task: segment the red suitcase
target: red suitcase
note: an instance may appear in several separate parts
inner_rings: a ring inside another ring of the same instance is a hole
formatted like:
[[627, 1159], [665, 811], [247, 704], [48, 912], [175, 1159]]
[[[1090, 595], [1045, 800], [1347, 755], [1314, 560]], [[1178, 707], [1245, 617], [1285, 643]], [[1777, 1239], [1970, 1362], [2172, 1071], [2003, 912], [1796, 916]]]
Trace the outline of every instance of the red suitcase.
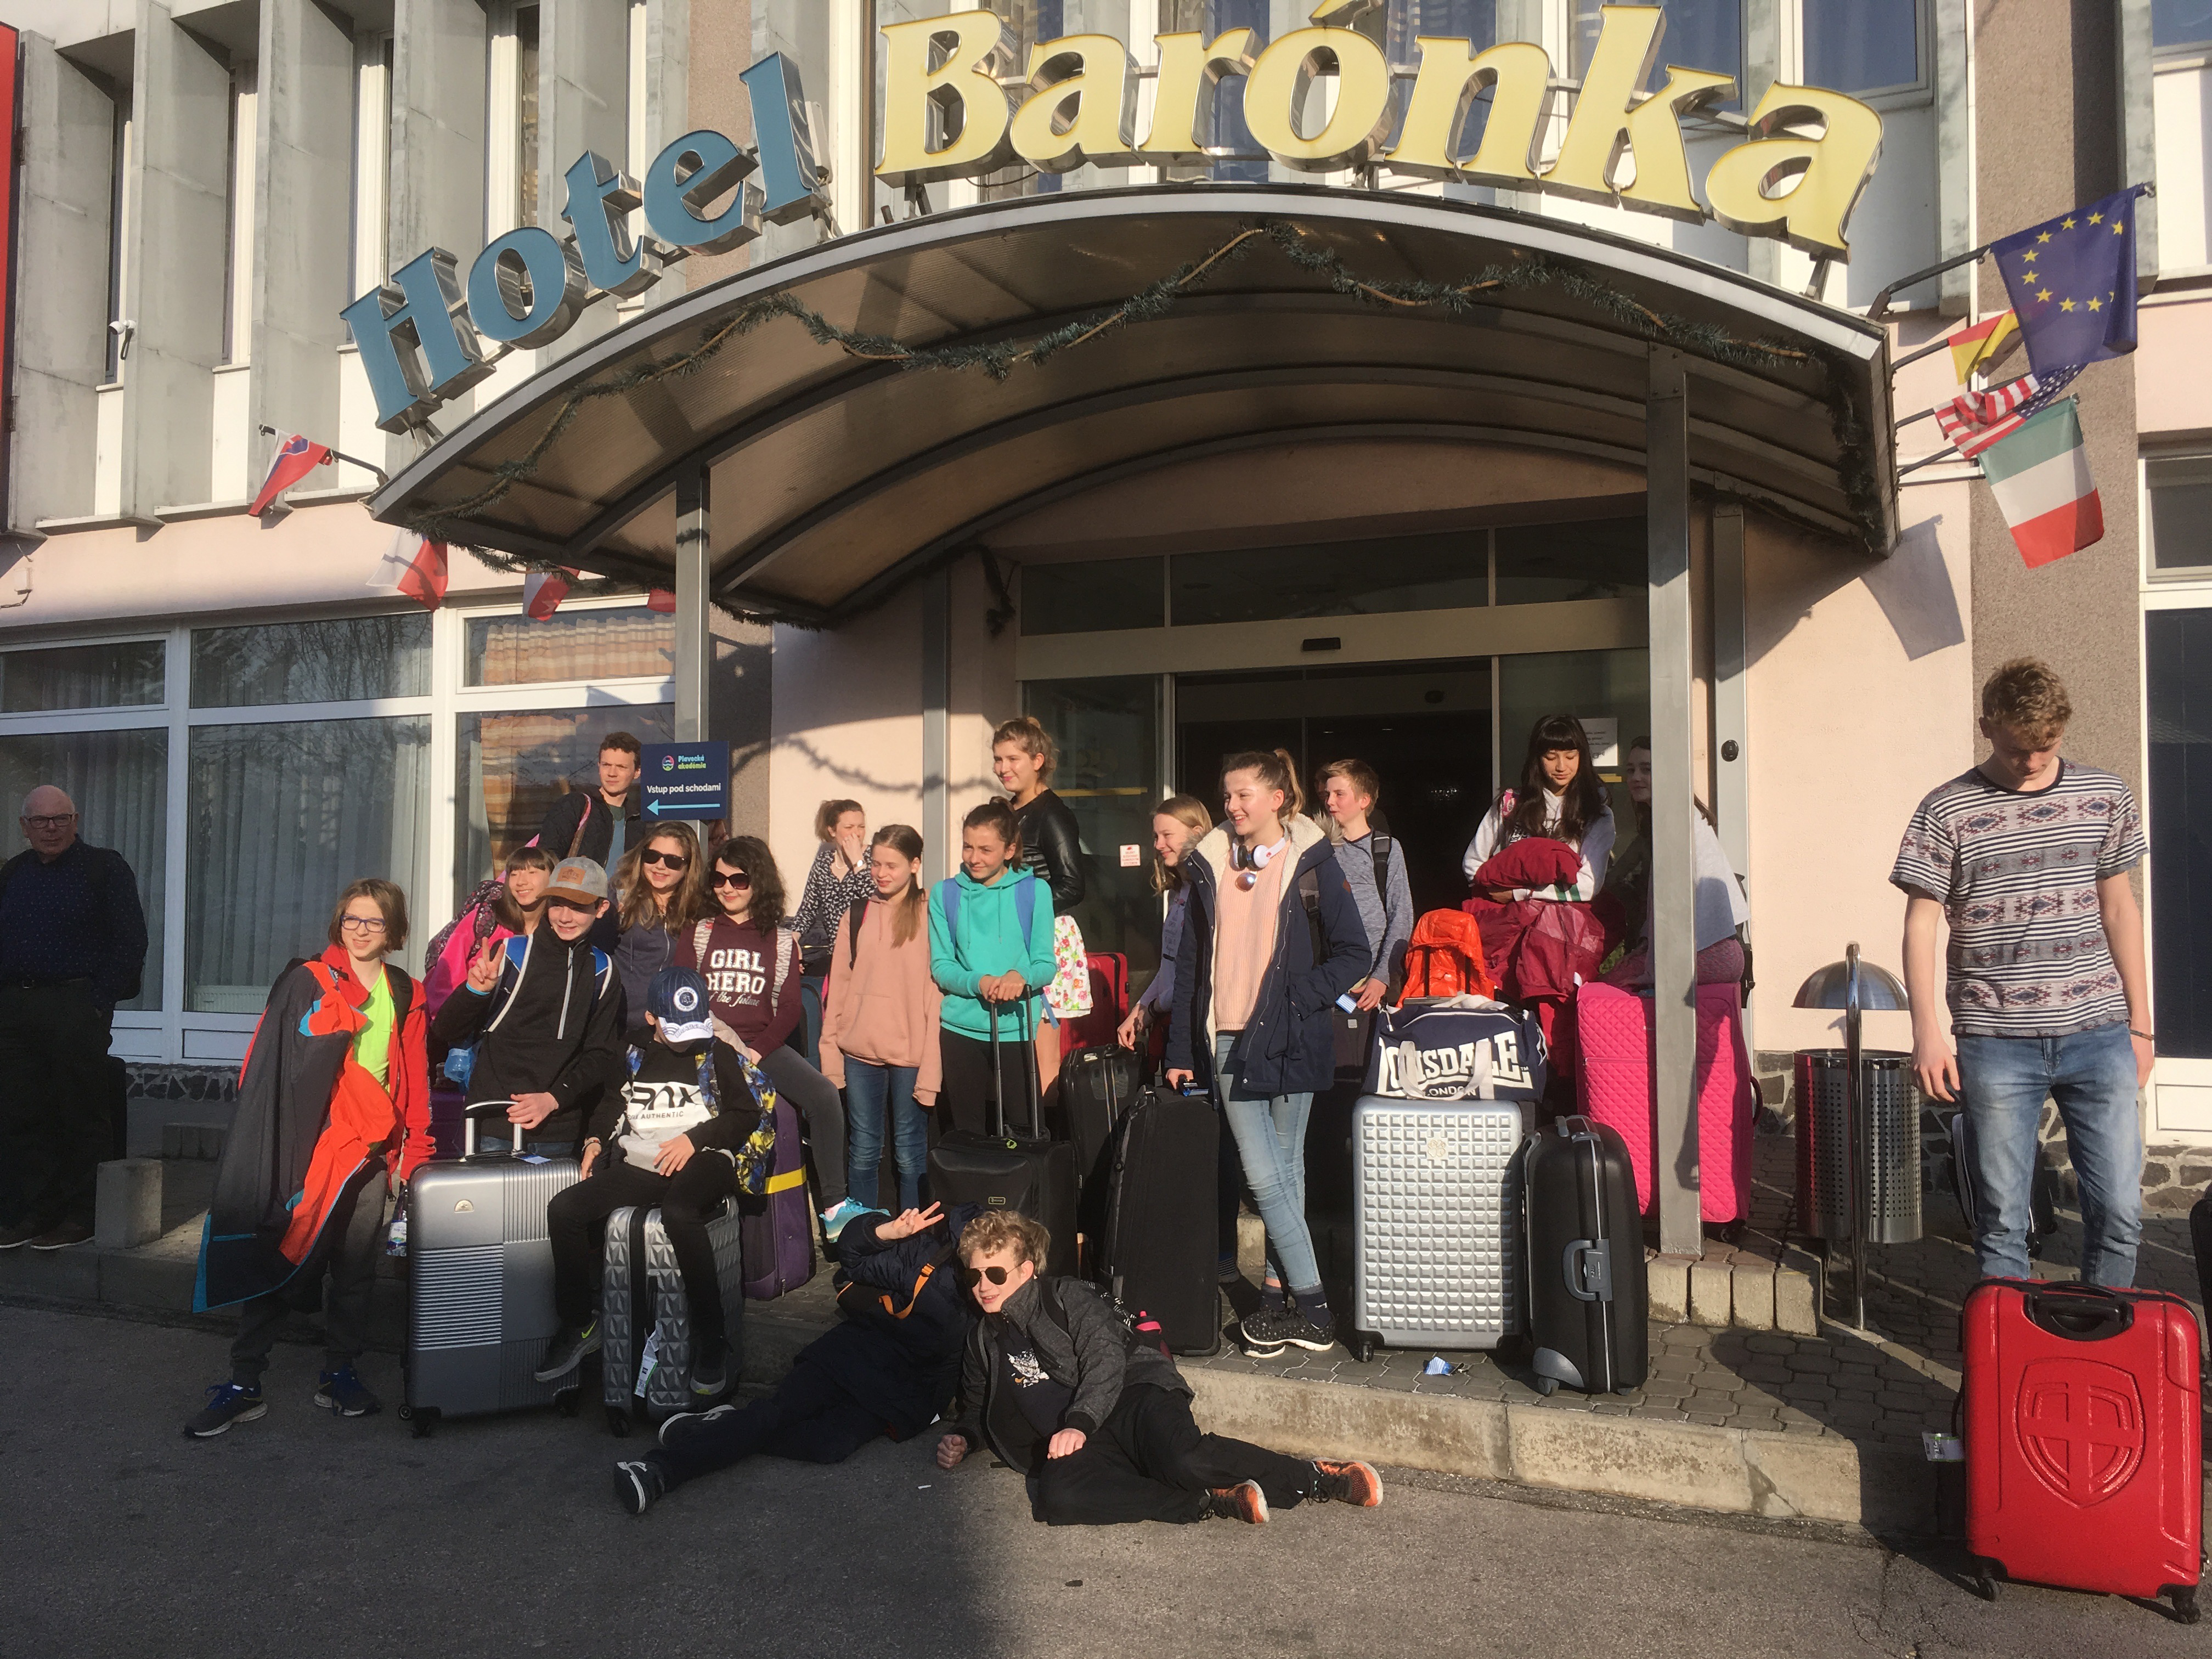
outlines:
[[[1653, 1143], [1656, 1133], [1656, 1105], [1651, 1055], [1654, 1000], [1598, 983], [1581, 986], [1574, 1006], [1581, 1056], [1576, 1079], [1580, 1114], [1614, 1128], [1626, 1142], [1634, 1170], [1639, 1209], [1648, 1215], [1653, 1207]], [[1700, 985], [1696, 1066], [1699, 1133], [1701, 1216], [1705, 1222], [1729, 1223], [1748, 1216], [1751, 1198], [1752, 1143], [1756, 1095], [1743, 1036], [1739, 990], [1734, 984]]]
[[1970, 1292], [1963, 1309], [1964, 1425], [1967, 1495], [1967, 1538], [1982, 1595], [1994, 1600], [1996, 1569], [2016, 1579], [2148, 1599], [2168, 1593], [2182, 1622], [2197, 1621], [2202, 1526], [2199, 1328], [2183, 1300], [2163, 1293], [2019, 1280], [1984, 1280]]
[[1117, 1030], [1129, 1011], [1127, 957], [1120, 953], [1090, 952], [1085, 956], [1092, 997], [1092, 1012], [1066, 1021], [1062, 1036], [1063, 1054], [1090, 1047], [1111, 1047], [1115, 1043]]

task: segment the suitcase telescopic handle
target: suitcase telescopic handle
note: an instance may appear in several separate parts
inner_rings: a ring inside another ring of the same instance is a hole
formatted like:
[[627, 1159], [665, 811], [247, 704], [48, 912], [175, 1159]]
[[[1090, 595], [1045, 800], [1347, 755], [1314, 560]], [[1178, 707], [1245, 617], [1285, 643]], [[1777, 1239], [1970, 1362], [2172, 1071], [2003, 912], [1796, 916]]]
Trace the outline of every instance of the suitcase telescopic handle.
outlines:
[[2126, 1333], [2135, 1322], [2135, 1310], [2131, 1301], [2104, 1287], [2081, 1284], [2061, 1284], [2043, 1286], [2023, 1295], [2023, 1312], [2036, 1326], [2063, 1340], [2085, 1342], [2104, 1340]]
[[[477, 1146], [478, 1125], [481, 1119], [496, 1115], [502, 1115], [517, 1103], [510, 1099], [483, 1101], [464, 1109], [464, 1155], [471, 1158], [478, 1155]], [[511, 1138], [511, 1152], [519, 1152], [520, 1148], [520, 1132], [518, 1128]]]

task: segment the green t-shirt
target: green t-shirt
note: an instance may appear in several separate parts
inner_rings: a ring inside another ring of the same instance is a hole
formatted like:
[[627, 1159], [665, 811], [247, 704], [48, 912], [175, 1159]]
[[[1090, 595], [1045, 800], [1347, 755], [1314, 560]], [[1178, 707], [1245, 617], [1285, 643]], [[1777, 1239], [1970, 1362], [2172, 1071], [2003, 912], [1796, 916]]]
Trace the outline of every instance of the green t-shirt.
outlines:
[[388, 1083], [390, 1048], [396, 1032], [396, 1009], [389, 988], [389, 975], [380, 972], [363, 1008], [367, 1023], [354, 1038], [353, 1056], [356, 1061], [381, 1085]]

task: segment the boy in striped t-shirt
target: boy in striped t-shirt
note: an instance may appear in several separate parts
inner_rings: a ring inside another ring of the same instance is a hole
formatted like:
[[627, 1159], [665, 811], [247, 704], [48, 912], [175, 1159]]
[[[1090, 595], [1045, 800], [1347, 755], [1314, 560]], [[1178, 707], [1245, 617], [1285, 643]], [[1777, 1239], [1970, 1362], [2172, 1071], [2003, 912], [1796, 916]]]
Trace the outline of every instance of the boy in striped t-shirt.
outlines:
[[[2063, 761], [2057, 750], [2071, 711], [2062, 682], [2042, 661], [2020, 658], [2000, 667], [1983, 687], [1980, 728], [1993, 750], [1986, 762], [1927, 795], [1907, 826], [1890, 879], [1907, 894], [1904, 951], [1918, 1082], [1933, 1100], [1962, 1099], [1975, 1131], [1978, 1265], [1984, 1276], [2028, 1278], [2027, 1241], [2040, 1114], [2046, 1097], [2057, 1103], [2080, 1185], [2085, 1229], [2082, 1278], [2118, 1288], [2131, 1284], [2140, 1232], [2142, 1139], [2136, 1099], [2154, 1060], [2141, 914], [2128, 878], [2146, 852], [2141, 815], [2132, 793], [2118, 776]], [[1947, 994], [1954, 1058], [1934, 992], [1939, 918], [1949, 923]]]

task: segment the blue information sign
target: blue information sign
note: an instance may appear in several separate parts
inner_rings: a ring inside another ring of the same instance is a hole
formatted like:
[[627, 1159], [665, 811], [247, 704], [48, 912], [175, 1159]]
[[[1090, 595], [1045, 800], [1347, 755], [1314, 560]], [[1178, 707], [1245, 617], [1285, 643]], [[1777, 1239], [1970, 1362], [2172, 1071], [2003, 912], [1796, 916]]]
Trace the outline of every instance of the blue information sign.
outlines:
[[643, 744], [641, 783], [644, 815], [648, 818], [706, 819], [728, 817], [729, 748], [726, 741], [711, 740], [690, 743]]

